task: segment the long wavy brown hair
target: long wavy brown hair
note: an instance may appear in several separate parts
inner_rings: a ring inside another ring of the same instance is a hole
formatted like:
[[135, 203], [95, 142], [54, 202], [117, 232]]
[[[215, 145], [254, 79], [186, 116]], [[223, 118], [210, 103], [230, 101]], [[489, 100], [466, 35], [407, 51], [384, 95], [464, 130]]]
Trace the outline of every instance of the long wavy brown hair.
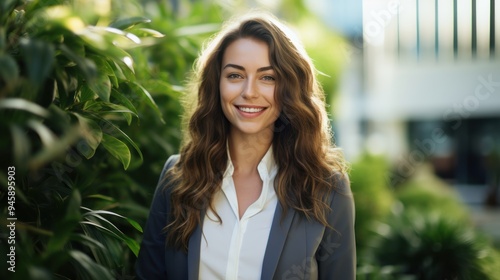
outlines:
[[[201, 216], [208, 207], [215, 212], [212, 203], [212, 197], [220, 188], [228, 160], [226, 143], [229, 135], [230, 124], [223, 113], [221, 105], [219, 87], [222, 60], [224, 52], [231, 43], [240, 38], [252, 38], [266, 43], [269, 48], [269, 59], [276, 76], [275, 99], [280, 109], [280, 115], [275, 123], [272, 142], [274, 158], [279, 168], [274, 183], [277, 196], [284, 210], [293, 209], [301, 213], [308, 219], [315, 219], [328, 227], [326, 218], [329, 210], [328, 195], [336, 186], [335, 174], [345, 174], [346, 166], [342, 153], [332, 142], [332, 135], [325, 108], [323, 91], [316, 78], [317, 71], [303, 47], [286, 26], [269, 14], [257, 13], [231, 21], [207, 44], [195, 64], [190, 86], [190, 90], [185, 100], [186, 109], [184, 118], [186, 130], [179, 160], [167, 174], [167, 188], [171, 188], [171, 212], [169, 218], [170, 223], [165, 227], [167, 233], [167, 241], [171, 246], [186, 249], [191, 234], [202, 221]], [[247, 152], [252, 152], [250, 145]]]

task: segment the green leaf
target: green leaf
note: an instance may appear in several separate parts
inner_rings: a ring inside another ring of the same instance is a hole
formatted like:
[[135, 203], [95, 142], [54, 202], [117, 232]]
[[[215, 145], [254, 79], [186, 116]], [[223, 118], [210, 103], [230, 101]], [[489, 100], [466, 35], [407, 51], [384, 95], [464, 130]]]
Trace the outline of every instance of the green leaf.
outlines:
[[145, 88], [149, 90], [148, 91], [155, 93], [166, 93], [170, 91], [171, 91], [172, 87], [171, 84], [163, 80], [151, 79], [142, 83]]
[[135, 47], [140, 45], [140, 40], [136, 35], [112, 28], [106, 27], [88, 27], [82, 32], [78, 34], [89, 46], [97, 54], [110, 58], [114, 61], [120, 61], [124, 63], [133, 71], [133, 61], [129, 53], [128, 53], [122, 48], [131, 45]]
[[122, 61], [115, 60], [111, 67], [113, 67], [115, 71], [116, 77], [121, 80], [135, 81], [136, 79], [135, 74], [133, 70], [133, 66], [132, 68], [130, 67]]
[[153, 99], [150, 93], [143, 87], [137, 83], [135, 82], [130, 82], [128, 84], [133, 92], [139, 95], [144, 102], [146, 102], [147, 105], [153, 109], [153, 110], [157, 115], [163, 124], [165, 124], [162, 114], [157, 105]]
[[102, 140], [103, 134], [100, 126], [91, 119], [83, 116], [77, 113], [73, 113], [77, 118], [79, 122], [82, 126], [84, 130], [83, 135], [85, 139], [87, 145], [77, 145], [77, 148], [80, 153], [88, 159], [90, 159], [94, 155], [97, 148]]
[[75, 188], [72, 192], [71, 196], [67, 199], [66, 204], [66, 208], [64, 220], [77, 221], [79, 221], [81, 216], [80, 211], [81, 201], [81, 197], [80, 192], [76, 189]]
[[116, 75], [112, 75], [114, 76], [109, 76], [112, 86], [112, 88], [117, 88], [119, 87], [119, 83], [118, 79]]
[[130, 218], [126, 218], [129, 223], [137, 230], [142, 233], [143, 231], [143, 230], [139, 223], [138, 223], [134, 220]]
[[96, 248], [105, 249], [105, 248], [102, 243], [97, 240], [86, 235], [80, 234], [72, 234], [70, 238], [71, 240], [76, 241], [88, 247], [92, 248]]
[[94, 262], [90, 257], [83, 253], [72, 249], [69, 253], [73, 261], [73, 265], [78, 272], [78, 275], [82, 275], [82, 279], [105, 280], [113, 279], [115, 278], [111, 271], [104, 267]]
[[[94, 221], [90, 218], [86, 218], [86, 220], [79, 222], [83, 225], [86, 225], [94, 227], [104, 232], [117, 239], [118, 240], [123, 241], [123, 238], [124, 234], [111, 223], [105, 219], [104, 219], [109, 225], [110, 223], [115, 230], [115, 231], [112, 230], [102, 225], [98, 222]], [[97, 218], [95, 215], [92, 217]], [[102, 217], [99, 218], [103, 219]]]
[[50, 115], [48, 111], [44, 108], [35, 103], [19, 98], [6, 98], [1, 100], [0, 101], [0, 109], [7, 109], [20, 110], [25, 111], [38, 116], [46, 118]]
[[25, 131], [18, 126], [13, 124], [10, 128], [12, 136], [14, 162], [17, 166], [25, 163], [29, 156], [29, 152], [31, 148], [31, 146]]
[[79, 101], [83, 103], [84, 102], [92, 100], [96, 100], [95, 99], [97, 96], [94, 91], [91, 90], [88, 83], [84, 83], [80, 89], [80, 99]]
[[[121, 68], [116, 62], [117, 61], [112, 61], [110, 64], [110, 65], [114, 72], [116, 78], [123, 81], [123, 80], [127, 80], [127, 76], [126, 78], [125, 74]], [[133, 72], [132, 75], [133, 77]]]
[[64, 41], [64, 45], [72, 51], [73, 53], [74, 54], [80, 57], [86, 57], [87, 52], [86, 47], [85, 41], [70, 37], [66, 37]]
[[94, 220], [92, 218], [100, 220], [107, 224], [113, 229], [114, 229], [115, 234], [121, 236], [125, 235], [120, 231], [117, 226], [107, 219], [101, 216], [100, 214], [106, 214], [122, 218], [124, 218], [124, 217], [116, 213], [104, 210], [93, 210], [83, 207], [82, 208], [87, 210], [90, 212], [85, 213], [84, 216], [87, 220], [92, 221]]
[[14, 59], [9, 55], [0, 53], [0, 77], [7, 85], [11, 84], [17, 80], [19, 76], [19, 67]]
[[70, 60], [74, 62], [83, 73], [87, 81], [93, 81], [97, 75], [98, 77], [96, 64], [92, 60], [78, 55], [73, 52], [69, 47], [64, 44], [60, 44], [59, 48], [66, 57]]
[[115, 231], [110, 230], [110, 229], [103, 226], [96, 222], [91, 220], [84, 221], [80, 222], [85, 225], [89, 225], [99, 229], [104, 232], [112, 236], [121, 241], [125, 242], [129, 248], [134, 254], [137, 258], [140, 247], [138, 243], [136, 241], [129, 237], [124, 234], [119, 230], [110, 222], [102, 217], [98, 215], [94, 215], [94, 217], [98, 218], [105, 221], [112, 226], [115, 230]]
[[103, 210], [92, 210], [88, 208], [84, 207], [81, 208], [89, 212], [84, 213], [84, 217], [85, 216], [89, 215], [97, 217], [113, 226], [116, 230], [118, 230], [112, 223], [98, 215], [102, 214], [114, 216], [127, 220], [134, 228], [141, 232], [142, 232], [142, 227], [135, 221], [134, 220], [124, 216], [111, 211]]
[[109, 78], [105, 73], [99, 72], [98, 72], [96, 77], [93, 79], [87, 81], [87, 84], [91, 90], [95, 93], [104, 101], [109, 102], [109, 99], [111, 91], [111, 83]]
[[94, 114], [104, 117], [110, 113], [121, 113], [120, 115], [126, 119], [128, 124], [130, 125], [133, 116], [138, 117], [138, 115], [133, 111], [122, 105], [112, 103], [108, 102], [96, 101], [87, 101], [84, 105], [84, 110], [90, 112], [95, 112]]
[[55, 143], [56, 137], [53, 132], [40, 121], [32, 119], [27, 122], [27, 125], [37, 133], [40, 139], [45, 147], [49, 147]]
[[141, 151], [135, 142], [125, 133], [115, 125], [111, 122], [103, 118], [100, 119], [100, 124], [101, 124], [106, 127], [106, 132], [113, 134], [118, 133], [121, 137], [125, 138], [130, 145], [134, 147], [135, 151], [136, 150], [140, 157], [140, 161], [142, 162], [143, 158], [142, 152]]
[[105, 32], [113, 38], [113, 44], [120, 46], [120, 41], [125, 38], [132, 42], [136, 44], [136, 45], [141, 43], [141, 40], [135, 34], [123, 31], [122, 30], [111, 27], [92, 27], [95, 29], [99, 29], [100, 32]]
[[131, 158], [131, 154], [129, 149], [128, 146], [121, 141], [114, 137], [107, 134], [103, 134], [103, 137], [102, 142], [103, 146], [109, 153], [122, 162], [123, 166], [125, 170], [127, 169], [130, 163]]
[[111, 202], [113, 202], [116, 200], [113, 197], [107, 196], [100, 194], [94, 194], [92, 195], [88, 195], [87, 198], [95, 198], [100, 199]]
[[80, 192], [76, 188], [72, 192], [70, 197], [68, 197], [65, 203], [65, 214], [63, 219], [59, 220], [57, 224], [55, 225], [54, 234], [49, 241], [45, 250], [44, 255], [47, 256], [55, 252], [62, 250], [65, 245], [69, 240], [74, 228], [79, 222], [81, 218], [80, 210], [81, 200]]
[[48, 77], [52, 69], [52, 66], [54, 62], [55, 50], [53, 45], [45, 42], [26, 38], [22, 38], [20, 41], [21, 55], [25, 58], [26, 68], [27, 66], [28, 77], [36, 86], [41, 85], [44, 80]]
[[160, 32], [159, 31], [147, 28], [138, 28], [131, 31], [138, 36], [143, 37], [148, 37], [148, 36], [156, 38], [162, 38], [166, 36]]
[[[6, 29], [4, 26], [0, 26], [0, 50], [4, 50], [6, 46], [7, 39], [6, 34]], [[4, 22], [3, 21], [2, 17], [6, 16], [11, 13], [9, 12], [8, 12], [4, 14], [3, 11], [7, 10], [3, 8], [0, 8], [0, 22]], [[15, 0], [11, 0], [13, 1]], [[0, 5], [2, 5], [1, 3]]]
[[[90, 45], [96, 49], [105, 52], [109, 54], [116, 53], [120, 49], [140, 46], [141, 41], [139, 37], [132, 33], [126, 32], [122, 30], [111, 27], [95, 26], [88, 26], [86, 29], [79, 33], [79, 36]], [[118, 48], [114, 50], [113, 46], [118, 46]]]
[[83, 106], [83, 110], [86, 111], [97, 112], [101, 111], [103, 106], [104, 102], [99, 100], [92, 100], [85, 102]]
[[111, 103], [107, 103], [104, 105], [114, 110], [104, 111], [106, 113], [123, 113], [121, 114], [126, 120], [128, 125], [130, 125], [132, 120], [132, 116], [136, 116], [138, 119], [138, 115], [133, 112], [126, 107], [121, 105]]
[[138, 24], [151, 22], [151, 20], [147, 18], [143, 17], [130, 17], [132, 18], [127, 18], [119, 19], [109, 25], [112, 27], [123, 30], [130, 28]]
[[112, 103], [108, 102], [103, 102], [102, 106], [103, 105], [113, 110], [103, 110], [100, 112], [111, 113], [127, 113], [123, 115], [132, 115], [138, 117], [138, 115], [137, 114], [126, 107], [122, 105]]
[[111, 45], [111, 42], [109, 42], [103, 33], [94, 32], [94, 30], [87, 27], [86, 27], [78, 33], [78, 36], [86, 43], [90, 46], [97, 50], [104, 51]]
[[134, 254], [137, 258], [139, 251], [140, 247], [138, 243], [133, 239], [129, 237], [125, 236], [124, 235], [124, 240], [127, 245], [129, 248]]
[[58, 138], [57, 142], [50, 146], [43, 149], [38, 152], [29, 160], [28, 164], [29, 168], [33, 169], [37, 169], [46, 164], [52, 161], [59, 156], [63, 155], [67, 150], [81, 135], [81, 130], [79, 126], [75, 125], [65, 129], [64, 134]]
[[99, 71], [109, 76], [114, 76], [115, 74], [114, 70], [113, 69], [108, 62], [105, 57], [91, 54], [91, 55], [86, 56], [90, 59], [94, 61]]
[[116, 89], [112, 89], [111, 96], [117, 100], [115, 101], [117, 101], [124, 106], [134, 113], [137, 117], [138, 116], [138, 112], [136, 108], [128, 98]]
[[[18, 1], [16, 0], [4, 0], [0, 2], [0, 22], [4, 23], [5, 18], [9, 16], [13, 10], [15, 8]], [[2, 47], [1, 44], [0, 47]]]

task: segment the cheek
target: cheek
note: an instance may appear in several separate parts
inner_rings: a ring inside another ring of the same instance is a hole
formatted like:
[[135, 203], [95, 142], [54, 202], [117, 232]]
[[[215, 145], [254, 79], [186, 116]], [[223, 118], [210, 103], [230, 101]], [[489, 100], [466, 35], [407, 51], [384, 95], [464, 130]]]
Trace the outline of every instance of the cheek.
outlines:
[[233, 99], [239, 95], [240, 91], [240, 85], [231, 83], [221, 82], [220, 85], [220, 94], [223, 101], [229, 101]]
[[268, 102], [273, 105], [273, 108], [276, 108], [278, 103], [277, 103], [276, 99], [275, 90], [275, 86], [270, 86], [265, 88], [261, 91], [263, 95]]
[[222, 103], [226, 102], [229, 98], [229, 91], [227, 85], [222, 82], [221, 81], [219, 90], [220, 92], [220, 98]]

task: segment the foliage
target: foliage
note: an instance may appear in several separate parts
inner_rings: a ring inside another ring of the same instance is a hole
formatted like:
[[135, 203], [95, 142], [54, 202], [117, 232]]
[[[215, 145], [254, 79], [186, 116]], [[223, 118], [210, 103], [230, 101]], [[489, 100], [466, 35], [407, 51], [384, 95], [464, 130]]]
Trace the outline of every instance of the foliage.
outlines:
[[350, 178], [356, 204], [356, 234], [358, 250], [358, 262], [357, 279], [499, 279], [497, 271], [500, 266], [499, 254], [492, 246], [490, 240], [475, 230], [466, 208], [459, 200], [457, 196], [449, 186], [433, 175], [429, 166], [423, 165], [416, 170], [413, 176], [396, 189], [389, 190], [385, 175], [389, 173], [388, 165], [383, 158], [364, 154], [359, 160], [353, 163]]
[[496, 279], [495, 274], [491, 274], [493, 268], [498, 267], [499, 261], [495, 258], [493, 250], [485, 239], [474, 231], [473, 227], [464, 224], [463, 220], [450, 218], [446, 213], [423, 211], [412, 209], [400, 213], [392, 217], [389, 221], [386, 231], [382, 232], [374, 250], [375, 258], [381, 266], [389, 265], [399, 267], [401, 272], [395, 275], [406, 276], [413, 276], [417, 279]]
[[465, 221], [471, 220], [465, 207], [459, 202], [458, 195], [447, 185], [434, 176], [433, 176], [429, 166], [422, 166], [417, 172], [416, 176], [398, 188], [396, 194], [398, 200], [406, 209], [413, 208], [418, 211], [422, 210], [427, 211], [436, 211], [447, 214], [451, 218], [456, 218]]
[[[350, 173], [351, 187], [354, 194], [356, 217], [355, 229], [356, 235], [356, 243], [358, 252], [365, 250], [376, 229], [377, 222], [384, 220], [388, 214], [393, 201], [393, 195], [387, 185], [385, 175], [388, 169], [388, 164], [384, 158], [367, 154], [365, 154], [352, 164]], [[357, 254], [362, 256], [361, 252]]]
[[425, 166], [416, 172], [417, 176], [411, 179], [396, 191], [396, 200], [392, 208], [392, 213], [385, 219], [378, 222], [376, 234], [369, 245], [358, 273], [359, 278], [364, 277], [368, 279], [492, 279], [498, 279], [494, 272], [500, 265], [500, 259], [488, 240], [475, 230], [465, 208], [447, 185], [435, 178]]
[[[8, 275], [18, 279], [49, 279], [53, 278], [110, 279], [121, 274], [130, 274], [131, 266], [139, 249], [140, 224], [145, 219], [154, 183], [149, 189], [143, 189], [125, 169], [136, 170], [150, 154], [143, 154], [140, 146], [149, 144], [145, 138], [161, 142], [163, 136], [168, 140], [178, 138], [178, 122], [174, 121], [163, 133], [156, 135], [152, 133], [165, 124], [165, 118], [179, 113], [176, 88], [172, 83], [167, 72], [151, 69], [148, 56], [138, 47], [156, 44], [163, 37], [162, 33], [147, 26], [150, 20], [141, 16], [117, 17], [113, 13], [117, 7], [140, 12], [141, 6], [132, 0], [124, 1], [93, 1], [95, 5], [89, 5], [88, 1], [1, 1], [0, 6], [0, 132], [1, 169], [6, 171], [8, 166], [15, 166], [15, 211], [11, 216], [16, 216], [16, 274]], [[0, 172], [2, 206], [7, 204], [7, 172]], [[164, 161], [167, 153], [176, 149], [176, 142], [172, 140], [170, 146], [163, 146], [161, 154], [156, 150], [155, 157]], [[8, 249], [6, 241], [7, 236], [3, 234], [0, 246], [4, 263]], [[183, 52], [176, 49], [163, 54], [172, 57], [182, 57]], [[171, 113], [162, 114], [153, 96]], [[4, 222], [9, 214], [7, 207], [2, 207], [1, 218]], [[139, 126], [150, 122], [156, 125], [145, 128]]]
[[300, 33], [305, 46], [319, 72], [318, 79], [322, 86], [325, 92], [325, 99], [328, 104], [333, 104], [338, 90], [341, 75], [349, 59], [348, 48], [348, 42], [339, 35], [330, 30], [314, 16], [304, 17], [299, 23], [296, 23], [299, 28]]

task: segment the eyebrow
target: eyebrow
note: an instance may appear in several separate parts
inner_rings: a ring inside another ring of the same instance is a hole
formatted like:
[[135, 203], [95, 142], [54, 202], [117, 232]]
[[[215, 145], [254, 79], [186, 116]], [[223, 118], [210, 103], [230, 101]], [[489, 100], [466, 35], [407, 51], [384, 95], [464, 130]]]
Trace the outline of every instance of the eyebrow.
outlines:
[[[244, 71], [245, 69], [244, 67], [239, 65], [233, 64], [226, 64], [223, 69], [230, 67], [238, 69]], [[271, 66], [265, 66], [267, 67], [262, 67], [257, 69], [257, 72], [261, 72], [269, 70], [271, 70], [274, 68]]]

